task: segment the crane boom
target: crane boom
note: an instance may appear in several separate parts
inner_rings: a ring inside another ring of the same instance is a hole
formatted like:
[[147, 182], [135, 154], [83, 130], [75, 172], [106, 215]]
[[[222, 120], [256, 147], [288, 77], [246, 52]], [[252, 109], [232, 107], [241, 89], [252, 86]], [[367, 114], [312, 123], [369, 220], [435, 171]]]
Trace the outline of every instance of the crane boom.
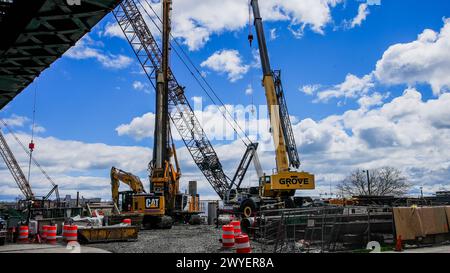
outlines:
[[[222, 166], [216, 153], [195, 115], [193, 110], [184, 93], [184, 88], [177, 81], [170, 68], [168, 68], [167, 82], [168, 86], [169, 112], [170, 119], [175, 126], [183, 141], [194, 161], [218, 195], [225, 200], [229, 187], [229, 179], [224, 172]], [[154, 84], [157, 70], [161, 67], [163, 55], [147, 25], [134, 0], [124, 0], [113, 10], [113, 14], [126, 37], [147, 76], [154, 87]]]
[[44, 200], [47, 200], [51, 195], [54, 191], [55, 195], [57, 204], [59, 207], [60, 202], [59, 187], [43, 168], [36, 159], [35, 157], [31, 157], [30, 150], [28, 150], [25, 146], [20, 140], [9, 125], [2, 119], [0, 119], [1, 122], [5, 128], [7, 128], [10, 133], [17, 142], [22, 148], [27, 155], [32, 159], [32, 161], [35, 165], [52, 185], [53, 186], [51, 190], [44, 198]]
[[6, 164], [19, 188], [27, 200], [34, 200], [34, 195], [32, 191], [31, 187], [24, 174], [13, 154], [6, 141], [1, 131], [0, 132], [0, 153], [4, 160]]
[[263, 84], [265, 88], [266, 97], [269, 110], [269, 114], [273, 139], [275, 144], [277, 171], [282, 172], [288, 171], [290, 166], [297, 168], [299, 167], [300, 163], [299, 157], [287, 108], [281, 82], [281, 75], [279, 71], [272, 71], [270, 64], [268, 52], [261, 15], [260, 14], [258, 0], [251, 0], [251, 4], [254, 16], [254, 24], [256, 29], [263, 74]]

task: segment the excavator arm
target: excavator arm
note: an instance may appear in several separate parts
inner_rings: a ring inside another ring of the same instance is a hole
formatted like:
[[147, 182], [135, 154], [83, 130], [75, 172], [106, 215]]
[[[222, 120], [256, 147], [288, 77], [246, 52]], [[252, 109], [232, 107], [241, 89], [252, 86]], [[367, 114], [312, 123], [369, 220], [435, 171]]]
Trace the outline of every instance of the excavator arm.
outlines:
[[121, 182], [129, 186], [134, 193], [145, 193], [145, 190], [143, 185], [141, 181], [137, 176], [119, 169], [112, 167], [111, 170], [111, 182], [112, 198], [114, 203], [118, 206], [119, 196], [119, 188], [120, 182]]

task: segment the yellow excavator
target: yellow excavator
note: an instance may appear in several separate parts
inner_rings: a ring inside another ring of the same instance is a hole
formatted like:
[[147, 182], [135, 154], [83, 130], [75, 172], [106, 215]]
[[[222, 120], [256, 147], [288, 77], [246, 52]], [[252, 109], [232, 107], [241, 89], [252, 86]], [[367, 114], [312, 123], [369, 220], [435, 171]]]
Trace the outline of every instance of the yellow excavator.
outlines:
[[[200, 212], [199, 203], [199, 195], [190, 193], [186, 194], [180, 193], [178, 187], [171, 189], [175, 194], [165, 194], [158, 190], [147, 193], [139, 177], [131, 173], [112, 167], [111, 170], [111, 181], [112, 199], [120, 213], [129, 214], [143, 214], [142, 224], [147, 228], [171, 228], [174, 221], [180, 221], [196, 223], [200, 220], [197, 217]], [[119, 191], [120, 182], [129, 186], [130, 190], [126, 191]]]

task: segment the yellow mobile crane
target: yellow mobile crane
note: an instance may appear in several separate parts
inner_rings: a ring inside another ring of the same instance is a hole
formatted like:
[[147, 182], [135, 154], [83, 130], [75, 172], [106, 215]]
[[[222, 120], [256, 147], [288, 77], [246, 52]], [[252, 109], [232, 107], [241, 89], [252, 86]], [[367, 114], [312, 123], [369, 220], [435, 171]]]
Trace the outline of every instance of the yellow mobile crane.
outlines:
[[[238, 200], [239, 210], [247, 217], [253, 214], [253, 211], [265, 203], [272, 203], [278, 201], [284, 202], [286, 207], [293, 207], [294, 203], [292, 198], [295, 194], [296, 190], [309, 190], [315, 188], [315, 179], [314, 175], [306, 172], [291, 171], [290, 167], [298, 169], [300, 165], [300, 161], [288, 112], [281, 80], [281, 72], [278, 70], [272, 71], [270, 64], [262, 20], [259, 8], [258, 0], [251, 0], [250, 4], [253, 11], [254, 19], [254, 25], [256, 30], [261, 62], [263, 73], [263, 85], [268, 106], [271, 130], [275, 147], [276, 172], [270, 175], [264, 175], [260, 178], [258, 192], [243, 191], [247, 193], [238, 195]], [[251, 45], [254, 36], [250, 33], [248, 37]]]

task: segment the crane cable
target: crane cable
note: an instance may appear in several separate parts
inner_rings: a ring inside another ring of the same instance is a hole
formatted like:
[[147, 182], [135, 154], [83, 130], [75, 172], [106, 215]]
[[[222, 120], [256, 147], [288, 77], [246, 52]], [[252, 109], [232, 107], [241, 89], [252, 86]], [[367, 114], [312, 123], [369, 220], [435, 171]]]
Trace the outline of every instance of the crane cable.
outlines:
[[34, 139], [35, 120], [36, 106], [37, 88], [37, 82], [35, 83], [34, 94], [33, 108], [32, 119], [31, 136], [31, 140], [29, 144], [29, 155], [28, 174], [28, 183], [30, 183], [31, 167], [32, 157], [33, 151], [35, 146], [33, 141]]
[[[195, 71], [220, 103], [223, 107], [224, 111], [219, 107], [217, 107], [226, 121], [227, 121], [237, 135], [246, 146], [250, 145], [252, 143], [247, 134], [233, 117], [223, 102], [199, 70], [179, 43], [171, 33], [172, 39]], [[189, 71], [201, 88], [207, 95], [213, 103], [217, 104], [214, 98], [209, 93], [198, 78], [194, 74], [194, 73], [175, 47], [173, 47], [174, 52]], [[138, 2], [141, 7], [159, 31], [162, 32], [158, 25], [154, 20], [147, 10], [139, 0]], [[156, 18], [162, 23], [161, 19], [151, 5], [150, 5], [147, 0], [145, 2], [152, 11]], [[230, 116], [232, 121], [236, 124], [234, 126], [226, 116], [224, 112], [225, 112]], [[238, 133], [238, 128], [244, 136], [243, 138], [239, 132]], [[244, 137], [249, 143], [249, 144], [244, 141]]]
[[[172, 39], [180, 49], [191, 65], [196, 71], [203, 80], [208, 86], [210, 90], [214, 93], [215, 97], [219, 100], [222, 105], [224, 110], [230, 116], [232, 120], [250, 143], [252, 143], [245, 132], [234, 119], [231, 114], [228, 110], [225, 105], [220, 99], [195, 65], [172, 34], [171, 35]], [[213, 103], [217, 104], [206, 89], [202, 84], [199, 79], [195, 76], [193, 71], [189, 67], [189, 66], [176, 49], [177, 48], [172, 48], [180, 60], [185, 66], [194, 78], [201, 88], [203, 90]], [[244, 141], [242, 136], [239, 133], [234, 125], [230, 121], [226, 116], [220, 107], [217, 107], [220, 112], [224, 118], [245, 145], [246, 146], [250, 145]], [[157, 29], [161, 32], [161, 30], [158, 25], [143, 5], [139, 2], [140, 5]], [[162, 21], [156, 12], [146, 0], [147, 4], [152, 11], [156, 18], [162, 23]]]
[[[253, 58], [253, 50], [252, 43], [254, 38], [253, 35], [252, 31], [252, 27], [251, 18], [252, 20], [251, 11], [251, 0], [249, 0], [248, 9], [248, 19], [249, 17], [248, 24], [248, 39], [250, 47], [250, 54], [252, 55], [251, 57]], [[251, 101], [251, 111], [252, 115], [255, 115], [256, 109], [255, 110], [256, 106], [254, 104], [254, 96], [253, 81], [254, 81], [253, 77], [254, 77], [252, 68], [251, 70], [250, 68], [250, 75]]]

